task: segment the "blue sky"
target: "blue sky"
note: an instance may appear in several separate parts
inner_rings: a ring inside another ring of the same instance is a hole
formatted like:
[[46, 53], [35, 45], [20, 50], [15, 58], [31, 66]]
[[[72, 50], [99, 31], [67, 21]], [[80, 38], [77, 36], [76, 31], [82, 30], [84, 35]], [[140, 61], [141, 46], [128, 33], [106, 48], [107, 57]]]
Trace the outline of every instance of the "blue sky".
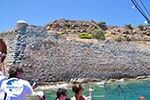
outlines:
[[[99, 21], [105, 21], [109, 25], [123, 25], [131, 23], [132, 25], [143, 24], [144, 24], [145, 19], [140, 15], [138, 11], [132, 8], [132, 3], [128, 0], [0, 0], [0, 32], [2, 31], [6, 31], [15, 27], [15, 24], [17, 20], [21, 19], [26, 20], [29, 24], [40, 25], [45, 25], [50, 22], [54, 21], [56, 19], [62, 19], [60, 18], [79, 20], [94, 20], [98, 22]], [[145, 5], [150, 5], [150, 1], [148, 0], [143, 0], [143, 2], [147, 4]]]

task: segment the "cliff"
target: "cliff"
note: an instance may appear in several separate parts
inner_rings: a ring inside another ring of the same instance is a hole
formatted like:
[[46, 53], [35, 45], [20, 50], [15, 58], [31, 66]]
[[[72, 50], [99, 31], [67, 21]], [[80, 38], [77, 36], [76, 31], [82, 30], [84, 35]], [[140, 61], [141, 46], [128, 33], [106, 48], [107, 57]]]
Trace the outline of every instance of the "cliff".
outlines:
[[[73, 21], [62, 19], [64, 20], [58, 20], [43, 26], [27, 25], [25, 29], [21, 32], [19, 28], [8, 32], [4, 32], [0, 33], [0, 37], [4, 39], [8, 47], [8, 53], [7, 58], [5, 62], [8, 67], [12, 65], [17, 66], [22, 66], [26, 73], [25, 74], [26, 79], [30, 80], [33, 79], [38, 79], [39, 82], [64, 81], [68, 81], [75, 78], [103, 79], [118, 78], [116, 79], [123, 78], [131, 78], [139, 76], [146, 76], [150, 75], [150, 49], [149, 45], [150, 37], [150, 27], [146, 26], [142, 29], [136, 27], [131, 29], [131, 27], [127, 26], [121, 27], [111, 26], [107, 26], [103, 27], [97, 23], [93, 21]], [[105, 40], [89, 39], [83, 39], [79, 38], [78, 33], [85, 33], [92, 34], [98, 29], [104, 30]]]

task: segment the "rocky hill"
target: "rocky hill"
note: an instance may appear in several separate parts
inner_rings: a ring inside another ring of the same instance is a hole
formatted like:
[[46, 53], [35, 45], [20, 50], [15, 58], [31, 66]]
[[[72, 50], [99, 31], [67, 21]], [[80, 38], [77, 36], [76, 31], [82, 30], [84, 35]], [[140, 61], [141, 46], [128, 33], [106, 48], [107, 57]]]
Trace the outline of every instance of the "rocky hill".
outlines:
[[[101, 25], [93, 21], [76, 21], [68, 20], [62, 19], [64, 20], [58, 20], [45, 26], [41, 26], [29, 25], [26, 23], [18, 23], [17, 29], [12, 30], [14, 31], [4, 32], [0, 33], [0, 37], [4, 39], [8, 47], [8, 54], [6, 62], [5, 62], [9, 68], [10, 65], [21, 66], [25, 69], [26, 74], [25, 78], [29, 80], [33, 79], [37, 79], [41, 82], [62, 81], [68, 81], [75, 78], [103, 79], [118, 78], [116, 79], [123, 78], [131, 78], [139, 76], [146, 76], [150, 75], [150, 48], [149, 44], [150, 38], [150, 27], [144, 26], [142, 30], [138, 27], [133, 28], [128, 25], [123, 27], [109, 26]], [[105, 40], [101, 41], [95, 39], [80, 39], [77, 34], [84, 32], [92, 35], [95, 29], [102, 29], [106, 38]], [[140, 43], [144, 43], [141, 45]], [[94, 42], [90, 41], [93, 40]]]

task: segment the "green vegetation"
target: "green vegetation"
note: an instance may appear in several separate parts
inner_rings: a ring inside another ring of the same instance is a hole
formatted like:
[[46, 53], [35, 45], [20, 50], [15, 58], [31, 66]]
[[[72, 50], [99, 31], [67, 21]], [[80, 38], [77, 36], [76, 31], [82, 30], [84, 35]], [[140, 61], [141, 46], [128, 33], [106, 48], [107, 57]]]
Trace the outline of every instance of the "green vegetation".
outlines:
[[142, 31], [144, 30], [144, 26], [140, 24], [141, 25], [136, 26]]
[[107, 30], [107, 27], [106, 22], [102, 21], [100, 22], [98, 22], [97, 25], [104, 30]]
[[123, 41], [124, 40], [122, 36], [119, 35], [119, 36], [114, 37], [113, 40], [119, 42]]
[[105, 40], [105, 32], [103, 30], [99, 29], [97, 30], [95, 30], [93, 36], [95, 39], [101, 40]]
[[106, 22], [102, 21], [97, 24], [100, 26], [106, 25]]
[[131, 24], [127, 24], [124, 26], [131, 30], [133, 30], [133, 26]]
[[64, 24], [64, 28], [66, 29], [70, 28], [70, 24], [66, 24], [68, 23]]
[[101, 29], [97, 29], [93, 31], [93, 34], [87, 33], [79, 33], [79, 37], [83, 39], [92, 39], [105, 40], [105, 32]]
[[93, 35], [88, 33], [79, 33], [79, 37], [83, 39], [92, 39], [93, 37]]
[[144, 27], [149, 27], [150, 25], [150, 24], [145, 24]]

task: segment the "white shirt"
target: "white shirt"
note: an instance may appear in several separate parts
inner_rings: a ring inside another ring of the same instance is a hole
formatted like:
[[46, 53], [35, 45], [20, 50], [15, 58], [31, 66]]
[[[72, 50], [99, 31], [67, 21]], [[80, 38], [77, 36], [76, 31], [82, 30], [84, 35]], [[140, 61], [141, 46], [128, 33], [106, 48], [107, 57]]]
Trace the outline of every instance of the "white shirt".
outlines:
[[3, 92], [4, 90], [7, 94], [7, 99], [5, 100], [26, 100], [26, 98], [27, 96], [32, 94], [33, 92], [33, 91], [32, 87], [28, 81], [16, 78], [10, 78], [10, 79], [3, 81], [2, 86]]
[[0, 87], [3, 81], [8, 79], [6, 76], [2, 75], [0, 75]]
[[3, 81], [8, 79], [6, 76], [0, 75], [0, 100], [3, 100], [4, 98], [5, 92], [3, 91], [1, 86]]
[[[75, 96], [70, 99], [72, 100], [77, 100]], [[82, 97], [86, 100], [88, 100], [83, 94]]]

